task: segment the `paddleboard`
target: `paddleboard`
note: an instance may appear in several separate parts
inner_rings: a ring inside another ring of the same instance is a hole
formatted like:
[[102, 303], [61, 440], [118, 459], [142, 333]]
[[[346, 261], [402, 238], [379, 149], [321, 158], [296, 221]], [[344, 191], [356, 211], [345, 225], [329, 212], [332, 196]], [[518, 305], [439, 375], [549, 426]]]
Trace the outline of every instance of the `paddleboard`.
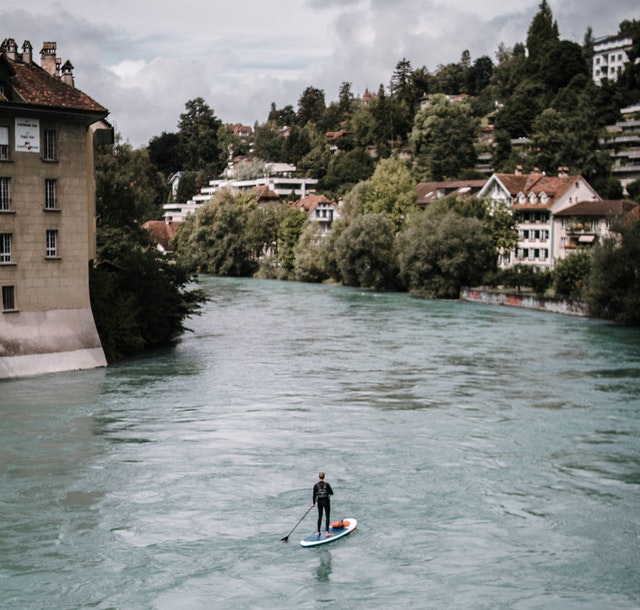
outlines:
[[327, 537], [324, 531], [321, 531], [320, 536], [315, 532], [309, 536], [300, 541], [300, 545], [304, 547], [312, 547], [333, 542], [349, 534], [355, 530], [357, 526], [357, 520], [353, 518], [343, 519], [341, 522], [335, 522], [331, 525], [330, 530], [331, 535]]

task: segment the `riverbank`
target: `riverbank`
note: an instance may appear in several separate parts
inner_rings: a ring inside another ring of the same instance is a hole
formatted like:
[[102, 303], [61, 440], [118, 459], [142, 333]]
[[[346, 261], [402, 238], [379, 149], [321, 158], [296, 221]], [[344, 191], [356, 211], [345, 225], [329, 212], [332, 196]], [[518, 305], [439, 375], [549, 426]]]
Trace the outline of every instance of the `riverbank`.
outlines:
[[502, 290], [482, 287], [476, 288], [463, 288], [460, 293], [460, 300], [466, 301], [530, 309], [581, 317], [588, 316], [586, 304], [581, 301], [558, 296]]

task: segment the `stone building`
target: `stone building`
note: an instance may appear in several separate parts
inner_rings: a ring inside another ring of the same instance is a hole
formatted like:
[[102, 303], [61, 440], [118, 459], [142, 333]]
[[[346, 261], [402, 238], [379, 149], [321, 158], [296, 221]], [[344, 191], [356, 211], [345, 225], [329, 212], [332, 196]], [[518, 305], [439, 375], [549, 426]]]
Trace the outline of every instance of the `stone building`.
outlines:
[[14, 39], [5, 39], [0, 48], [0, 344], [0, 379], [104, 366], [106, 362], [91, 311], [88, 280], [89, 262], [95, 255], [95, 212], [94, 143], [97, 138], [113, 139], [112, 130], [106, 120], [108, 110], [75, 87], [72, 64], [58, 59], [56, 42], [44, 42], [39, 64], [33, 61], [31, 44], [25, 40], [20, 52]]

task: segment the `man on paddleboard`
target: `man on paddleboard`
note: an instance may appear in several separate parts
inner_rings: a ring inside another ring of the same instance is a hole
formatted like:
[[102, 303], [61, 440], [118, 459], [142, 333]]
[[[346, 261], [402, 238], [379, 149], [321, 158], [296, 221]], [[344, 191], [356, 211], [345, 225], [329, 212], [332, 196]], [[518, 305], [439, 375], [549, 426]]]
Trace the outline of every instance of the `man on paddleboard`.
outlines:
[[329, 529], [330, 523], [330, 496], [333, 495], [333, 491], [329, 483], [324, 481], [325, 473], [320, 471], [319, 476], [319, 481], [313, 486], [313, 497], [312, 506], [317, 504], [318, 510], [317, 531], [317, 535], [320, 536], [323, 511], [325, 515], [326, 532], [326, 536], [332, 536]]

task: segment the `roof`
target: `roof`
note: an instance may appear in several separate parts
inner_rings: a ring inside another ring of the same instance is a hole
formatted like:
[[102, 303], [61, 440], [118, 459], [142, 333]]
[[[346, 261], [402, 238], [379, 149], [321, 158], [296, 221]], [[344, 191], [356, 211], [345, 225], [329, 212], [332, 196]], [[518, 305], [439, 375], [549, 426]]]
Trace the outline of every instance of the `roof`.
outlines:
[[584, 201], [576, 204], [556, 213], [555, 216], [596, 216], [600, 217], [624, 215], [635, 210], [639, 205], [627, 200], [602, 200], [600, 201]]
[[329, 131], [325, 133], [325, 135], [330, 141], [334, 141], [339, 139], [343, 136], [349, 133], [346, 129], [341, 129], [337, 131]]
[[[582, 181], [582, 177], [578, 175], [549, 176], [543, 173], [533, 173], [529, 174], [494, 174], [495, 178], [503, 185], [513, 199], [513, 208], [522, 210], [533, 209], [537, 210], [550, 208], [575, 182]], [[517, 199], [521, 193], [528, 198], [533, 193], [536, 197], [537, 203], [519, 203]], [[543, 204], [540, 199], [543, 194], [547, 197]]]
[[274, 200], [279, 202], [280, 196], [275, 192], [265, 185], [257, 185], [250, 190], [250, 192], [255, 198], [258, 203], [270, 201]]
[[80, 90], [65, 82], [58, 76], [53, 76], [46, 70], [31, 61], [26, 63], [19, 59], [10, 59], [6, 52], [0, 52], [0, 74], [5, 73], [7, 78], [7, 87], [4, 95], [0, 93], [0, 109], [5, 105], [20, 106], [36, 106], [53, 109], [95, 113], [105, 116], [109, 113], [107, 109]]
[[417, 200], [418, 205], [425, 205], [436, 199], [452, 195], [461, 198], [475, 196], [482, 188], [486, 184], [487, 180], [469, 180], [467, 181], [451, 181], [429, 182], [419, 183], [416, 188]]
[[142, 226], [142, 228], [148, 231], [153, 241], [162, 247], [164, 251], [170, 251], [170, 240], [175, 234], [180, 223], [174, 222], [167, 222], [163, 220], [151, 220], [146, 222]]
[[309, 195], [293, 203], [294, 206], [303, 210], [308, 214], [312, 213], [316, 209], [318, 205], [323, 204], [333, 204], [332, 200], [323, 195]]

